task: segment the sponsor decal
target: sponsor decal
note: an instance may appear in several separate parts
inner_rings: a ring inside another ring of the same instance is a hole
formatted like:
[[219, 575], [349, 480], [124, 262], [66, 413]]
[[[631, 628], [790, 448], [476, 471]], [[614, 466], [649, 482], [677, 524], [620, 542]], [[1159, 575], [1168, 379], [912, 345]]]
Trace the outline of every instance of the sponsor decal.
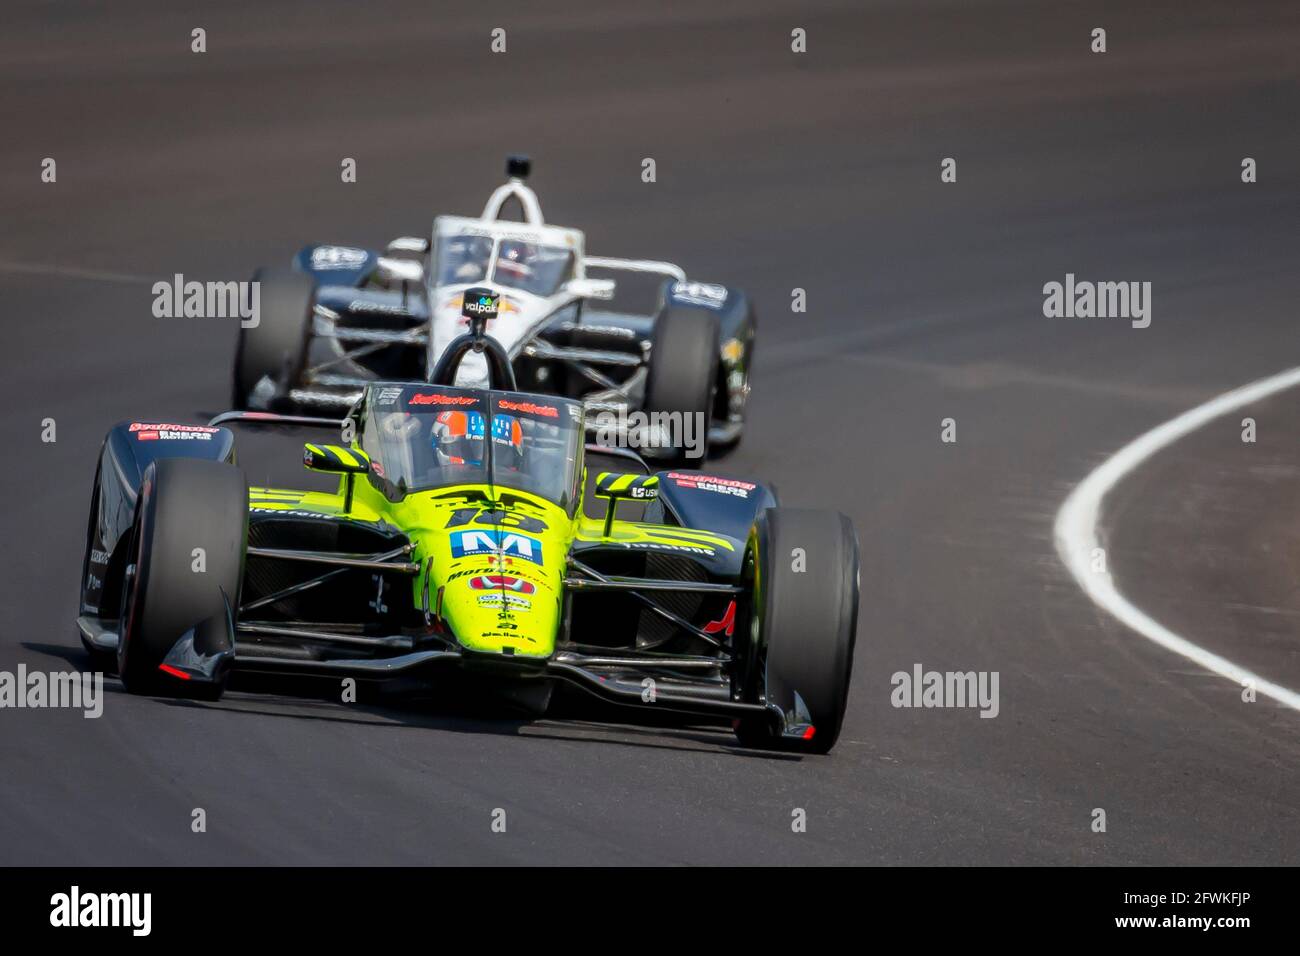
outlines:
[[463, 558], [471, 555], [486, 554], [519, 558], [539, 565], [543, 565], [542, 548], [540, 540], [519, 533], [493, 529], [454, 531], [450, 539], [453, 558]]
[[472, 589], [479, 590], [492, 590], [505, 589], [524, 594], [531, 594], [535, 592], [534, 584], [515, 576], [509, 575], [478, 575], [469, 582]]
[[750, 493], [758, 486], [754, 483], [710, 476], [684, 473], [671, 472], [666, 476], [672, 480], [680, 487], [708, 491], [721, 494], [726, 494], [742, 498], [748, 498]]
[[[460, 325], [468, 325], [468, 319], [464, 314], [463, 309], [464, 297], [460, 294], [447, 299], [443, 304], [444, 309], [453, 309], [462, 310]], [[500, 296], [498, 302], [498, 315], [517, 313], [521, 311], [519, 305], [512, 300], [504, 296]]]
[[499, 309], [500, 295], [487, 290], [468, 290], [462, 297], [462, 315], [469, 317], [475, 317], [482, 316], [489, 319], [497, 317]]
[[477, 599], [477, 603], [482, 606], [492, 608], [506, 608], [531, 609], [531, 600], [512, 594], [497, 592], [480, 594]]
[[515, 411], [550, 418], [558, 418], [559, 414], [558, 408], [554, 406], [542, 405], [530, 402], [516, 402], [505, 399], [500, 399], [497, 404], [499, 408], [508, 411]]
[[380, 389], [377, 394], [376, 399], [377, 404], [384, 405], [391, 405], [396, 403], [400, 398], [402, 391], [401, 387], [388, 386]]
[[671, 544], [658, 542], [629, 542], [626, 547], [638, 549], [659, 550], [687, 553], [709, 556], [713, 556], [716, 552], [712, 549], [703, 547]]
[[461, 406], [478, 404], [479, 398], [472, 396], [456, 396], [431, 393], [419, 393], [411, 395], [408, 399], [408, 405], [446, 405]]
[[348, 311], [355, 313], [365, 313], [395, 315], [410, 315], [409, 309], [399, 304], [388, 303], [369, 299], [354, 299], [348, 305]]
[[[480, 566], [454, 571], [448, 575], [446, 581], [451, 582], [467, 577], [489, 575], [504, 571], [510, 578], [521, 579], [528, 586], [552, 589], [551, 585], [541, 574], [534, 574], [530, 565], [515, 562], [510, 558], [506, 558], [499, 555], [491, 555], [484, 558], [490, 568]], [[522, 587], [517, 593], [535, 593]], [[454, 562], [451, 567], [455, 567], [462, 562]]]
[[271, 515], [286, 517], [297, 517], [330, 520], [336, 520], [338, 516], [303, 510], [260, 507], [253, 506], [248, 510], [252, 513]]
[[494, 631], [486, 631], [482, 633], [482, 637], [487, 638], [494, 638], [500, 640], [507, 640], [526, 641], [529, 643], [536, 643], [536, 640], [532, 637], [527, 636], [500, 630]]
[[736, 602], [731, 600], [725, 612], [719, 620], [707, 622], [703, 629], [706, 634], [724, 633], [728, 638], [734, 634], [735, 624]]
[[164, 440], [196, 440], [211, 441], [212, 435], [220, 430], [214, 427], [161, 423], [157, 424], [134, 422], [129, 425], [129, 432], [135, 435], [137, 441]]
[[110, 559], [110, 555], [107, 551], [92, 549], [90, 555], [90, 563], [97, 565], [106, 565]]

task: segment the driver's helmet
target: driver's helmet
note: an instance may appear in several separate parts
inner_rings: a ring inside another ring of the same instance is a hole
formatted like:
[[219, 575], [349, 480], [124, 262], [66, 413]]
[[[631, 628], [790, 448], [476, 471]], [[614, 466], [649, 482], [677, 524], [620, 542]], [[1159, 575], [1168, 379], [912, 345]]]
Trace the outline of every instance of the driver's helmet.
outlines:
[[[431, 443], [440, 465], [464, 465], [483, 467], [486, 458], [485, 439], [485, 418], [479, 411], [443, 411], [436, 417], [431, 434]], [[491, 436], [494, 445], [493, 455], [495, 468], [518, 471], [522, 469], [524, 453], [522, 429], [518, 420], [510, 415], [498, 414], [493, 417]]]
[[457, 235], [445, 240], [444, 264], [445, 282], [471, 282], [480, 281], [486, 273], [492, 243], [491, 239], [480, 236]]
[[538, 256], [538, 249], [534, 243], [518, 240], [506, 240], [501, 243], [495, 272], [517, 281], [527, 281], [533, 277], [533, 264]]

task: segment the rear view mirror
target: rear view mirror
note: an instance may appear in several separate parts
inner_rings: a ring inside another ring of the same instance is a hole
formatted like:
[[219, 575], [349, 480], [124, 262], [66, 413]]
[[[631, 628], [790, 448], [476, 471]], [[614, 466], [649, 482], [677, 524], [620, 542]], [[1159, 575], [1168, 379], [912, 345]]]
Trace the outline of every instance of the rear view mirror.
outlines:
[[365, 452], [336, 445], [322, 445], [307, 443], [304, 447], [304, 465], [307, 469], [320, 472], [344, 474], [367, 474], [370, 468], [370, 460]]
[[576, 278], [569, 281], [566, 286], [567, 290], [574, 295], [584, 298], [603, 299], [607, 300], [613, 298], [616, 287], [614, 279]]
[[377, 266], [378, 270], [387, 280], [405, 283], [422, 283], [424, 276], [424, 269], [420, 262], [409, 259], [382, 257], [378, 259]]
[[597, 475], [595, 496], [609, 499], [609, 504], [605, 515], [604, 536], [609, 537], [619, 500], [633, 500], [647, 503], [656, 499], [658, 494], [658, 475], [626, 474], [604, 472]]
[[431, 243], [429, 238], [404, 236], [392, 240], [388, 245], [386, 251], [390, 253], [408, 253], [427, 254], [430, 250]]

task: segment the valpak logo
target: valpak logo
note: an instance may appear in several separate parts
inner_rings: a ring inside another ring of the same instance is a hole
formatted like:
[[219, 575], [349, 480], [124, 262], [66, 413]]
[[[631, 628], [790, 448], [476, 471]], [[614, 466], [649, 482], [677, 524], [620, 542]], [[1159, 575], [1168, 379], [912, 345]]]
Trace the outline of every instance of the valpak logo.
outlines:
[[1108, 282], [1076, 281], [1074, 273], [1067, 273], [1065, 283], [1050, 281], [1043, 286], [1043, 315], [1049, 318], [1129, 318], [1133, 328], [1147, 328], [1151, 322], [1151, 282]]
[[451, 535], [452, 558], [461, 558], [474, 555], [493, 554], [522, 559], [538, 565], [543, 564], [541, 541], [515, 532], [495, 530], [469, 530], [456, 532]]
[[465, 291], [462, 303], [462, 315], [467, 318], [473, 318], [494, 319], [499, 315], [500, 295], [488, 289], [478, 288], [472, 288]]
[[260, 282], [210, 282], [186, 281], [180, 273], [174, 275], [172, 282], [160, 281], [153, 284], [152, 291], [154, 296], [153, 315], [158, 318], [239, 318], [243, 328], [256, 328], [260, 322]]
[[73, 885], [68, 893], [57, 893], [51, 897], [50, 925], [54, 927], [72, 928], [129, 927], [134, 936], [148, 936], [151, 931], [151, 893], [82, 893], [77, 885]]

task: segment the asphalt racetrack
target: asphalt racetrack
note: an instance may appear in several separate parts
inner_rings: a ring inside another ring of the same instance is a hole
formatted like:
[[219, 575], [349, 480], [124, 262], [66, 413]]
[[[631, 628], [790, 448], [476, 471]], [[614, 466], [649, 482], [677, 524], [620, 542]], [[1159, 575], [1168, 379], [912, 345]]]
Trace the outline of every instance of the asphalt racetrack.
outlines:
[[[66, 710], [0, 710], [0, 862], [84, 864], [642, 863], [985, 864], [1293, 864], [1300, 860], [1300, 713], [1159, 647], [1096, 606], [1064, 567], [1053, 536], [1057, 512], [1072, 488], [1128, 441], [1214, 396], [1297, 363], [1300, 230], [1300, 8], [1294, 3], [675, 2], [663, 4], [168, 2], [131, 5], [8, 3], [0, 48], [5, 134], [0, 143], [4, 547], [0, 553], [0, 670], [85, 667], [74, 625], [89, 490], [101, 437], [120, 418], [201, 422], [227, 404], [235, 322], [154, 318], [150, 285], [173, 277], [237, 280], [315, 240], [381, 247], [391, 236], [426, 233], [435, 213], [477, 214], [510, 151], [528, 152], [547, 219], [585, 228], [592, 254], [672, 259], [695, 277], [744, 286], [758, 305], [760, 334], [749, 430], [739, 450], [709, 467], [774, 480], [787, 504], [838, 508], [853, 518], [862, 546], [862, 604], [850, 712], [831, 756], [799, 759], [746, 753], [725, 730], [687, 725], [641, 726], [604, 715], [524, 722], [395, 703], [357, 705], [235, 688], [217, 705], [127, 696], [110, 676], [101, 719]], [[1199, 429], [1148, 458], [1113, 489], [1100, 515], [1110, 574], [1128, 599], [1181, 636], [1292, 691], [1300, 689], [1300, 392], [1290, 390]], [[1152, 283], [1150, 322], [1044, 316], [1043, 285], [1067, 277]], [[999, 712], [893, 707], [891, 674], [923, 669], [998, 672]], [[251, 481], [299, 471], [292, 437], [244, 456]], [[507, 52], [490, 52], [492, 28], [507, 29]], [[357, 159], [357, 183], [340, 182], [343, 158]], [[207, 53], [190, 52], [192, 28], [206, 29]], [[57, 182], [41, 183], [42, 158], [57, 159]], [[943, 158], [956, 158], [957, 182], [940, 182]], [[1107, 29], [1107, 53], [1089, 50], [1096, 26]], [[1258, 182], [1242, 183], [1244, 157], [1257, 161]], [[807, 53], [790, 50], [795, 27], [807, 30]], [[806, 290], [807, 312], [791, 312], [792, 289]], [[1257, 442], [1240, 440], [1245, 416], [1256, 419]], [[190, 831], [195, 808], [206, 811], [207, 832]]]

